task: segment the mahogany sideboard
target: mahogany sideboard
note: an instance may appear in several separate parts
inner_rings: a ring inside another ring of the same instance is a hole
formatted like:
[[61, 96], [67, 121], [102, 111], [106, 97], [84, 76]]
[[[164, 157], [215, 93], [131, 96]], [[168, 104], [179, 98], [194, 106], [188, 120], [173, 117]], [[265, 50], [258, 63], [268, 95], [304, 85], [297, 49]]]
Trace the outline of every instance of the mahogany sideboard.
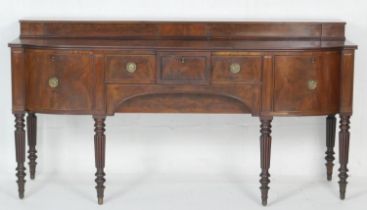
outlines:
[[332, 179], [336, 125], [336, 114], [340, 114], [339, 149], [339, 176], [340, 198], [344, 200], [347, 182], [350, 120], [352, 113], [354, 54], [357, 46], [345, 40], [345, 23], [341, 22], [180, 22], [66, 21], [22, 20], [20, 37], [9, 44], [11, 48], [12, 78], [12, 108], [15, 118], [16, 172], [19, 197], [24, 198], [26, 145], [25, 136], [27, 131], [30, 178], [35, 179], [37, 153], [36, 148], [37, 119], [35, 113], [60, 114], [80, 114], [93, 116], [95, 129], [94, 142], [95, 147], [96, 183], [98, 203], [103, 204], [105, 176], [105, 118], [116, 113], [230, 113], [249, 114], [260, 119], [260, 160], [261, 164], [260, 185], [262, 205], [267, 205], [270, 178], [271, 124], [274, 116], [326, 116], [326, 157], [327, 181]]

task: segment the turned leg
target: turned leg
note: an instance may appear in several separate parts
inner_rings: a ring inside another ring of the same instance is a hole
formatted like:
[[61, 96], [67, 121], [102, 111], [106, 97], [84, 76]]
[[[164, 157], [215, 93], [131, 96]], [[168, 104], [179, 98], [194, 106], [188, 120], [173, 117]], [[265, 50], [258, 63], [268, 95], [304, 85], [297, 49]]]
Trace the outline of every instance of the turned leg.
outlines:
[[327, 174], [327, 180], [330, 181], [332, 180], [333, 166], [334, 166], [333, 161], [335, 160], [334, 156], [335, 152], [334, 151], [335, 141], [336, 123], [336, 119], [334, 115], [329, 115], [326, 120], [326, 145], [327, 149], [325, 158], [326, 162]]
[[28, 113], [27, 120], [28, 148], [29, 146], [28, 154], [30, 174], [30, 178], [33, 180], [35, 178], [35, 174], [37, 162], [36, 163], [37, 155], [36, 145], [37, 139], [37, 118], [35, 114], [36, 113]]
[[104, 191], [105, 187], [104, 185], [105, 181], [105, 177], [104, 179], [105, 173], [104, 171], [105, 161], [105, 116], [94, 116], [95, 126], [95, 134], [94, 138], [95, 152], [95, 163], [97, 171], [95, 175], [96, 177], [95, 181], [97, 185], [96, 186], [98, 202], [98, 204], [103, 204]]
[[340, 197], [342, 200], [345, 199], [346, 188], [348, 175], [347, 173], [348, 171], [347, 165], [348, 161], [349, 150], [350, 132], [349, 133], [350, 125], [350, 114], [340, 114], [340, 122], [339, 143], [339, 159], [340, 165], [339, 174], [340, 182], [339, 180], [340, 193]]
[[17, 166], [16, 170], [17, 172], [16, 174], [17, 178], [18, 190], [19, 198], [23, 199], [24, 197], [24, 186], [26, 181], [25, 180], [26, 173], [25, 172], [26, 168], [24, 167], [25, 157], [25, 133], [24, 126], [25, 128], [24, 117], [24, 113], [14, 113], [15, 119], [15, 138], [16, 156]]
[[261, 185], [260, 187], [261, 193], [262, 205], [265, 206], [267, 205], [267, 201], [269, 188], [270, 178], [269, 180], [270, 175], [269, 172], [270, 164], [271, 142], [271, 127], [272, 117], [261, 117], [260, 119], [261, 123], [260, 130], [261, 133], [260, 140], [261, 164], [261, 172], [260, 177], [261, 177], [260, 181]]

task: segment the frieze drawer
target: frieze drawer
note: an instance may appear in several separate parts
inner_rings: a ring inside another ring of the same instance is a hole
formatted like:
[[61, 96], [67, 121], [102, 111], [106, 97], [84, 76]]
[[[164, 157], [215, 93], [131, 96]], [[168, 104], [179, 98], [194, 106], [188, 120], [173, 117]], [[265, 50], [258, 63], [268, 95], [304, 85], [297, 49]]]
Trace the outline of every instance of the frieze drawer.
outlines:
[[106, 55], [106, 81], [114, 83], [141, 84], [154, 83], [156, 78], [155, 67], [156, 69], [155, 60], [155, 55]]
[[158, 55], [158, 83], [167, 84], [209, 84], [210, 64], [210, 52], [197, 52], [193, 53], [185, 52], [160, 52]]

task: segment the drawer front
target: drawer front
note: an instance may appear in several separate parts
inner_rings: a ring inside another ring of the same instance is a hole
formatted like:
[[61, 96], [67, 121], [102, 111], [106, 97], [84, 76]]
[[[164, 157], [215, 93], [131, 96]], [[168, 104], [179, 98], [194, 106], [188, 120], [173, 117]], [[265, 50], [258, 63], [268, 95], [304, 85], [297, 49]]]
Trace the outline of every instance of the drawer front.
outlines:
[[92, 69], [92, 57], [87, 54], [65, 53], [55, 53], [51, 51], [38, 51], [36, 52], [30, 51], [26, 53], [26, 67], [29, 73], [28, 78], [28, 87], [27, 108], [32, 111], [43, 112], [55, 112], [72, 111], [84, 113], [90, 112], [93, 107], [93, 92], [94, 88]]
[[193, 53], [183, 52], [159, 52], [158, 71], [158, 82], [168, 84], [209, 84], [210, 57], [210, 53], [206, 52], [197, 52]]
[[110, 84], [107, 87], [107, 113], [111, 115], [119, 112], [168, 113], [250, 113], [255, 115], [259, 113], [260, 97], [260, 85], [237, 84], [231, 85], [170, 85], [168, 89], [166, 85], [132, 85]]
[[330, 53], [332, 54], [302, 55], [293, 55], [275, 56], [274, 94], [274, 111], [277, 112], [292, 113], [313, 114], [334, 113], [338, 111], [339, 95], [339, 87], [338, 89], [340, 71], [339, 70], [339, 62], [340, 58], [338, 53]]
[[106, 81], [116, 83], [125, 83], [129, 84], [138, 83], [155, 83], [155, 56], [151, 55], [110, 55], [106, 57]]
[[262, 63], [261, 65], [262, 58], [259, 56], [212, 56], [212, 83], [231, 83], [235, 82], [244, 83], [253, 83], [260, 82], [261, 78], [261, 69]]

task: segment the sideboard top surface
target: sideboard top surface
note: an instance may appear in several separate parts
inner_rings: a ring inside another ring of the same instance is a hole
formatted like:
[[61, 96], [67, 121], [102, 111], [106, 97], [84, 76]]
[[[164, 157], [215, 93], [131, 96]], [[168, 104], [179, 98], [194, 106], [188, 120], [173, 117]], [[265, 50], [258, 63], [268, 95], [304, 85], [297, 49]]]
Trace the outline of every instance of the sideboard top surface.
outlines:
[[272, 50], [305, 49], [344, 48], [356, 48], [356, 46], [345, 39], [345, 22], [157, 22], [141, 21], [137, 22], [131, 21], [60, 21], [20, 20], [21, 31], [20, 38], [15, 40], [8, 45], [12, 47], [29, 47], [42, 48], [46, 47], [55, 48], [112, 48], [135, 49], [146, 48], [159, 49], [184, 49], [237, 50]]

